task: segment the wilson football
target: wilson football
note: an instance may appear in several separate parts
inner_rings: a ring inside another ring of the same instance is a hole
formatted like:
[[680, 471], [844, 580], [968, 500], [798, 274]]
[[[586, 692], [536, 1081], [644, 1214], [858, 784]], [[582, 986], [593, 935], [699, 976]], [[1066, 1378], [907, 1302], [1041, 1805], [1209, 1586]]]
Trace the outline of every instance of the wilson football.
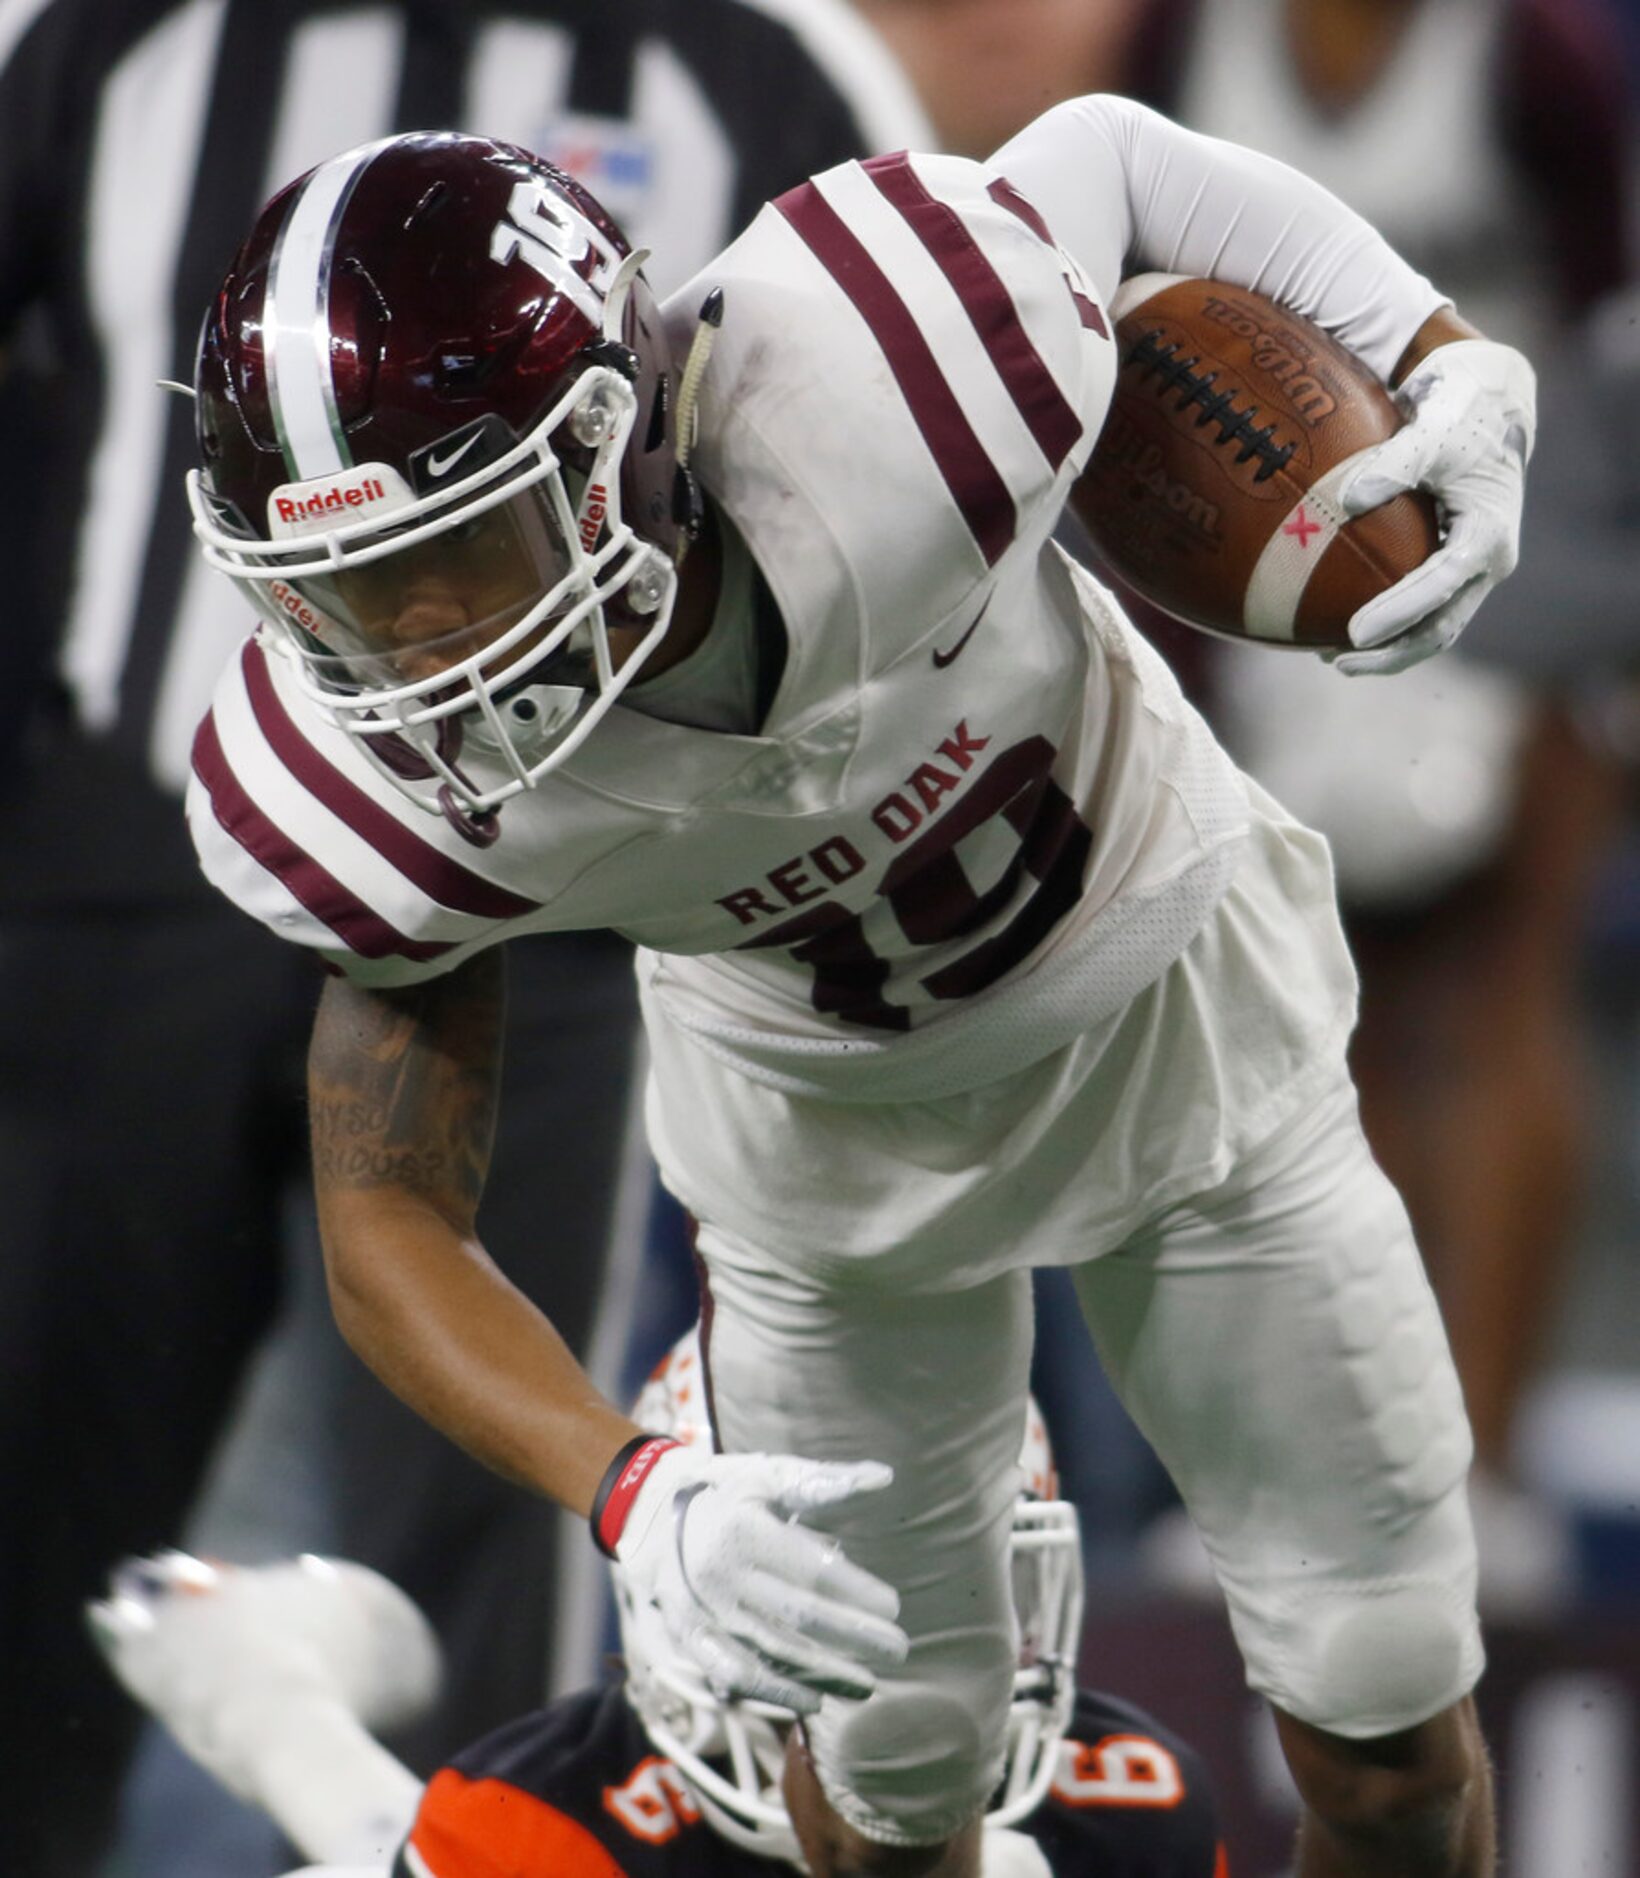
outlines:
[[1360, 452], [1394, 433], [1402, 418], [1388, 391], [1361, 362], [1316, 325], [1256, 293], [1206, 279], [1147, 273], [1124, 282], [1112, 304], [1120, 366], [1109, 415], [1072, 500], [1100, 556], [1120, 581], [1175, 618], [1226, 636], [1301, 647], [1348, 648], [1347, 621], [1357, 609], [1426, 559], [1439, 540], [1434, 503], [1423, 492], [1404, 494], [1350, 521], [1336, 499]]

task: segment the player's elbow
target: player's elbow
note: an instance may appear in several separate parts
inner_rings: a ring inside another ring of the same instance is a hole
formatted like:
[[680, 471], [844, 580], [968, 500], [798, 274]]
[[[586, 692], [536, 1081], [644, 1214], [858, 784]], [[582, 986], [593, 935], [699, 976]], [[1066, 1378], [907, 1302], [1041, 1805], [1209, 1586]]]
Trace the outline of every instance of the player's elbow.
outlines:
[[369, 1237], [356, 1217], [357, 1209], [344, 1200], [328, 1199], [321, 1193], [319, 1200], [319, 1225], [327, 1290], [333, 1318], [343, 1338], [356, 1353], [364, 1355], [363, 1346], [382, 1310], [381, 1286], [374, 1274], [374, 1262], [366, 1254]]
[[329, 1301], [338, 1330], [352, 1349], [369, 1364], [372, 1351], [391, 1336], [398, 1305], [395, 1272], [407, 1236], [423, 1230], [419, 1204], [389, 1188], [326, 1191], [321, 1184], [318, 1194], [319, 1227]]

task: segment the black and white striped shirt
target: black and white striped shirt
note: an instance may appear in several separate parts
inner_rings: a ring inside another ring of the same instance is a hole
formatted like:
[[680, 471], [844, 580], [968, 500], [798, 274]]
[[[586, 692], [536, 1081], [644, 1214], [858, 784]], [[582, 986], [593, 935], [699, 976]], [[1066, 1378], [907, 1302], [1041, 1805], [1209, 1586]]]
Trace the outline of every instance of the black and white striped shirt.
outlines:
[[194, 726], [246, 623], [241, 602], [192, 553], [180, 485], [193, 456], [191, 407], [156, 381], [188, 379], [203, 308], [261, 202], [284, 182], [338, 149], [393, 131], [451, 126], [523, 143], [579, 175], [653, 255], [650, 276], [663, 293], [712, 256], [766, 198], [851, 153], [929, 142], [906, 81], [842, 0], [416, 0], [370, 5], [323, 0], [0, 0], [0, 327], [12, 365], [0, 408], [0, 564], [9, 568], [10, 644], [31, 649], [34, 679], [0, 707], [0, 908], [169, 901], [199, 892], [177, 804]]

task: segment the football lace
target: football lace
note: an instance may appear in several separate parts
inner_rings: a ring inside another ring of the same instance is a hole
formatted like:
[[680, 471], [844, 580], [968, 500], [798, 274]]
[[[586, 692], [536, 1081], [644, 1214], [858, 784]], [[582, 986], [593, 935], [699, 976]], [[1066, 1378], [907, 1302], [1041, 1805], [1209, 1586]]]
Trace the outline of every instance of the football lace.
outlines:
[[1233, 406], [1233, 390], [1214, 391], [1218, 372], [1197, 373], [1198, 357], [1180, 358], [1177, 343], [1163, 343], [1160, 328], [1144, 334], [1131, 348], [1124, 363], [1135, 366], [1141, 375], [1160, 378], [1155, 393], [1161, 399], [1176, 388], [1179, 394], [1175, 409], [1183, 410], [1194, 404], [1202, 407], [1194, 422], [1197, 428], [1216, 422], [1219, 445], [1238, 444], [1235, 461], [1239, 466], [1256, 456], [1260, 461], [1252, 480], [1262, 483], [1287, 464], [1297, 446], [1292, 442], [1277, 445], [1274, 441], [1275, 424], [1253, 425], [1259, 409], [1255, 403], [1238, 413]]

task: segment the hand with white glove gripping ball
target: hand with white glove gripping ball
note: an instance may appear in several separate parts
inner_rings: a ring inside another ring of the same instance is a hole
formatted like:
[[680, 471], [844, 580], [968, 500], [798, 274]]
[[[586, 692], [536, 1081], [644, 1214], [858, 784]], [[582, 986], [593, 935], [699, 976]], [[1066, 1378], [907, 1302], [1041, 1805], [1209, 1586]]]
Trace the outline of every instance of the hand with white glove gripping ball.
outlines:
[[1394, 394], [1409, 416], [1400, 431], [1370, 452], [1340, 493], [1341, 505], [1352, 517], [1380, 505], [1406, 489], [1421, 488], [1432, 492], [1440, 508], [1446, 539], [1421, 566], [1356, 613], [1348, 625], [1355, 650], [1335, 657], [1339, 669], [1352, 675], [1394, 673], [1452, 644], [1490, 590], [1514, 568], [1518, 554], [1524, 471], [1535, 437], [1535, 376], [1525, 357], [1509, 346], [1473, 337], [1436, 346], [1403, 380]]
[[643, 1437], [621, 1450], [606, 1475], [591, 1516], [594, 1537], [605, 1554], [619, 1559], [638, 1604], [654, 1608], [679, 1650], [700, 1669], [716, 1696], [766, 1700], [805, 1715], [817, 1709], [822, 1694], [860, 1700], [872, 1693], [876, 1673], [904, 1661], [909, 1641], [896, 1622], [899, 1598], [889, 1585], [845, 1559], [838, 1541], [798, 1523], [803, 1515], [888, 1486], [893, 1470], [878, 1462], [826, 1463], [779, 1454], [714, 1455], [655, 1437]]

